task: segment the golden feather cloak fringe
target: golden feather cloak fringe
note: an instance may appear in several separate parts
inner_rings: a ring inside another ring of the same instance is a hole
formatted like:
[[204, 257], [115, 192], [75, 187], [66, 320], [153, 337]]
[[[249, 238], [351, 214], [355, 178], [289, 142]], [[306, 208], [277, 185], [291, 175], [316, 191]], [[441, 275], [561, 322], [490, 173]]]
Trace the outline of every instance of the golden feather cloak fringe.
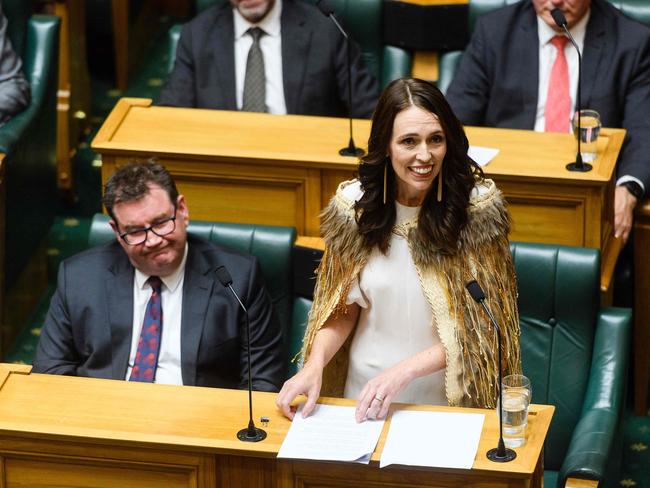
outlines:
[[[498, 376], [497, 334], [482, 307], [473, 300], [464, 285], [472, 279], [477, 280], [485, 292], [487, 302], [501, 328], [503, 352], [502, 364], [505, 374], [521, 373], [516, 280], [507, 237], [510, 223], [503, 197], [492, 181], [487, 179], [481, 183], [489, 190], [470, 200], [467, 225], [461, 232], [458, 252], [453, 255], [443, 255], [426, 242], [422, 242], [416, 230], [417, 222], [413, 222], [404, 230], [423, 290], [431, 306], [435, 326], [446, 353], [446, 392], [449, 405], [490, 408], [495, 407]], [[325, 251], [317, 272], [314, 300], [303, 344], [302, 359], [307, 361], [316, 334], [332, 314], [346, 313], [345, 302], [351, 285], [364, 267], [370, 253], [357, 229], [354, 211], [354, 202], [343, 195], [342, 189], [355, 181], [341, 183], [337, 193], [321, 216], [321, 228], [325, 241]], [[321, 396], [343, 397], [347, 371], [351, 336], [324, 370]]]

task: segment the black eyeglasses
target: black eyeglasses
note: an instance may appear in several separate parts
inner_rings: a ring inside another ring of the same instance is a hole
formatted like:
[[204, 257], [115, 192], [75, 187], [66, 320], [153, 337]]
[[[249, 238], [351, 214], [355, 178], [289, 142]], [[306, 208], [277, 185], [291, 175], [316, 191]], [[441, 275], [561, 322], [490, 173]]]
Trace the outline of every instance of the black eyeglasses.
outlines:
[[146, 228], [138, 229], [120, 234], [120, 238], [123, 239], [126, 244], [131, 245], [138, 245], [146, 242], [149, 230], [159, 237], [163, 237], [175, 231], [176, 209], [175, 207], [173, 216], [167, 219], [158, 222]]

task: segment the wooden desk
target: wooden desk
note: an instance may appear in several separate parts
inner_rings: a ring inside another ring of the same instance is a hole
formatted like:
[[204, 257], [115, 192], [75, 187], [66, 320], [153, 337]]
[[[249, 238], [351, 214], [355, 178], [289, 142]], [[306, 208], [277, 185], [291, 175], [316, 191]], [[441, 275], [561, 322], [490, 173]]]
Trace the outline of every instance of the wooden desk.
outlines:
[[[340, 182], [353, 176], [358, 164], [355, 159], [338, 156], [338, 149], [347, 143], [347, 119], [299, 116], [288, 116], [150, 106], [152, 100], [123, 98], [118, 102], [93, 141], [92, 147], [103, 156], [102, 178], [104, 182], [115, 169], [133, 157], [155, 156], [172, 172], [180, 191], [188, 198], [192, 219], [296, 226], [300, 235], [319, 236], [319, 213], [329, 200]], [[572, 173], [565, 170], [565, 164], [575, 156], [575, 140], [568, 134], [549, 134], [526, 131], [468, 127], [467, 131], [471, 144], [501, 148], [501, 152], [485, 169], [487, 175], [495, 180], [506, 196], [514, 223], [511, 239], [515, 240], [595, 247], [602, 250], [601, 290], [608, 291], [620, 244], [613, 236], [612, 179], [615, 163], [625, 132], [618, 129], [603, 129], [599, 142], [599, 157], [590, 173]], [[370, 124], [369, 120], [354, 120], [355, 139], [360, 146], [368, 139]]]
[[[119, 381], [30, 374], [28, 366], [0, 365], [0, 486], [68, 486], [101, 487], [123, 486], [208, 487], [277, 487], [312, 486], [349, 487], [352, 479], [354, 487], [401, 486], [441, 487], [462, 486], [520, 487], [541, 486], [542, 467], [540, 457], [554, 406], [532, 405], [526, 446], [516, 449], [518, 456], [514, 462], [501, 464], [488, 461], [484, 454], [497, 443], [498, 433], [497, 415], [492, 411], [468, 409], [486, 414], [477, 455], [472, 470], [460, 470], [393, 466], [379, 469], [378, 463], [388, 430], [388, 422], [369, 465], [278, 460], [276, 456], [290, 424], [274, 407], [275, 394], [254, 393], [254, 411], [257, 418], [262, 415], [269, 417], [268, 438], [260, 443], [242, 443], [236, 439], [236, 432], [247, 425], [247, 393], [243, 391], [132, 383]], [[450, 407], [400, 406], [409, 409], [459, 411]], [[323, 399], [325, 403], [350, 405], [351, 400]]]

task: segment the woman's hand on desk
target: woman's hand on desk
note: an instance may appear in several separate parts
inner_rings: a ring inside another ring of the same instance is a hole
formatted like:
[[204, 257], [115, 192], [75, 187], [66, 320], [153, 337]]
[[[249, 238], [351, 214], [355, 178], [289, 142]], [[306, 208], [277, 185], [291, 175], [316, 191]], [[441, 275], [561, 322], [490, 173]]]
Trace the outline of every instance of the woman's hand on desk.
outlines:
[[359, 397], [355, 414], [358, 423], [366, 419], [383, 419], [387, 415], [390, 405], [399, 392], [415, 379], [435, 372], [445, 367], [446, 363], [445, 351], [440, 343], [409, 357], [387, 369], [367, 382]]
[[286, 417], [292, 420], [295, 414], [296, 406], [292, 406], [293, 402], [298, 395], [305, 395], [308, 401], [303, 405], [302, 413], [303, 417], [309, 416], [315, 408], [316, 402], [319, 398], [322, 381], [323, 368], [313, 363], [308, 362], [297, 374], [285, 382], [281, 390], [276, 398], [276, 405]]
[[369, 420], [382, 419], [386, 417], [390, 405], [399, 392], [411, 382], [414, 378], [408, 363], [408, 359], [386, 370], [367, 382], [360, 395], [357, 404], [355, 415], [357, 422], [361, 422], [367, 419]]

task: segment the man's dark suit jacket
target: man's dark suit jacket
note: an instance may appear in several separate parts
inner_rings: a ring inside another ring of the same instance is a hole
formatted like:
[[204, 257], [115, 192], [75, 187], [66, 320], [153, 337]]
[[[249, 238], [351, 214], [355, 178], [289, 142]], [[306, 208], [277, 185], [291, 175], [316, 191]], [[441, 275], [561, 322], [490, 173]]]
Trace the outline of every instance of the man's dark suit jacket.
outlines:
[[[524, 1], [487, 14], [479, 18], [473, 36], [461, 61], [456, 75], [447, 93], [447, 99], [458, 117], [464, 124], [523, 129], [534, 129], [538, 94], [539, 45], [536, 15], [531, 0]], [[626, 128], [627, 136], [618, 163], [618, 176], [631, 175], [642, 181], [646, 190], [650, 189], [650, 28], [625, 17], [605, 0], [591, 0], [591, 16], [587, 26], [583, 51], [582, 74], [582, 107], [598, 110], [604, 126]]]
[[[243, 313], [232, 294], [216, 279], [215, 270], [220, 266], [226, 266], [233, 278], [233, 287], [249, 311], [251, 330], [252, 377], [254, 390], [277, 391], [283, 381], [284, 369], [281, 330], [273, 314], [270, 299], [263, 285], [256, 258], [216, 246], [196, 236], [188, 235], [188, 251], [183, 288], [181, 331], [181, 368], [183, 384], [227, 388], [247, 388], [247, 376], [245, 323]], [[125, 379], [132, 338], [134, 269], [118, 242], [114, 241], [86, 251], [64, 261], [59, 269], [57, 290], [54, 295], [41, 333], [34, 364], [35, 372], [115, 379]]]
[[[298, 0], [283, 0], [281, 16], [281, 40], [283, 77], [285, 101], [288, 114], [332, 116], [347, 116], [348, 83], [345, 39], [330, 20], [315, 7]], [[232, 8], [228, 1], [222, 5], [209, 8], [183, 27], [177, 51], [175, 64], [157, 103], [168, 106], [237, 110], [236, 99], [234, 40], [234, 24]], [[362, 62], [358, 46], [352, 45], [352, 113], [354, 117], [367, 118], [371, 116], [378, 98], [378, 84]]]

